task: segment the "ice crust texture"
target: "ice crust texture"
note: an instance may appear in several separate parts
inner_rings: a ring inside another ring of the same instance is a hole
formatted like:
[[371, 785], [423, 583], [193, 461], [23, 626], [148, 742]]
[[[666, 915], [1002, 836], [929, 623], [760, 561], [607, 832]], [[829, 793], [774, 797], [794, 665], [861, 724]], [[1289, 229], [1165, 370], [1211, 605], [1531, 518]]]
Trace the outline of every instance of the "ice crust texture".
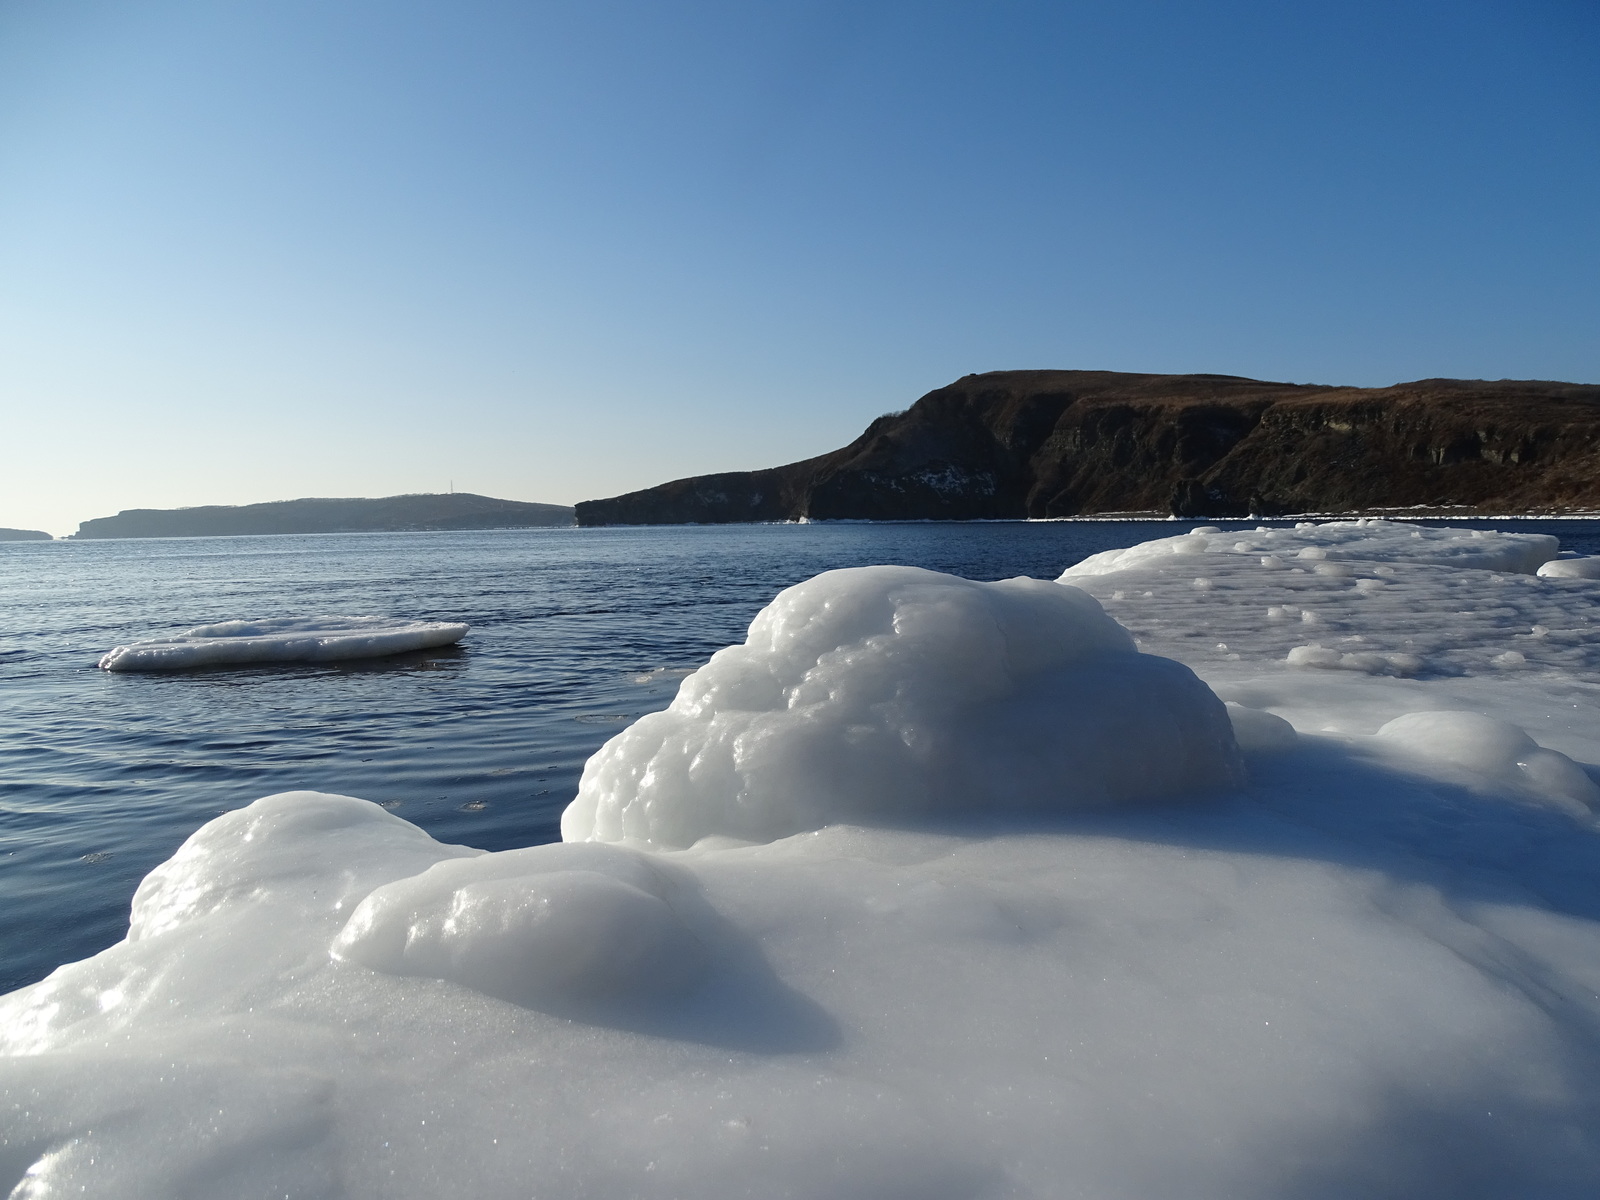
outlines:
[[1220, 701], [1185, 666], [1137, 651], [1129, 635], [1085, 592], [1027, 578], [982, 584], [907, 566], [833, 570], [782, 592], [752, 623], [746, 643], [724, 649], [684, 682], [668, 710], [645, 716], [592, 757], [561, 824], [565, 841], [625, 841], [680, 849], [711, 835], [763, 842], [838, 822], [897, 823], [926, 817], [1009, 811], [1055, 812], [1235, 784], [1240, 770], [1230, 726]]
[[[126, 941], [0, 1000], [0, 1188], [17, 1197], [501, 1197], [1150, 1198], [1593, 1197], [1600, 1177], [1600, 823], [1596, 819], [1599, 582], [1531, 574], [1556, 551], [1540, 540], [1346, 523], [1164, 541], [1068, 571], [1073, 588], [1031, 580], [979, 585], [903, 569], [830, 573], [781, 595], [735, 646], [685, 680], [675, 708], [622, 734], [595, 757], [567, 833], [613, 837], [493, 853], [441, 844], [367, 800], [302, 792], [269, 797], [206, 824], [138, 888]], [[1339, 654], [1412, 655], [1407, 672], [1291, 662], [1308, 628]], [[1157, 654], [1195, 666], [1207, 687]]]
[[1223, 531], [1214, 527], [1199, 527], [1184, 535], [1151, 541], [1129, 548], [1098, 553], [1067, 569], [1060, 578], [1065, 581], [1156, 565], [1175, 557], [1181, 559], [1207, 554], [1274, 554], [1291, 556], [1302, 565], [1323, 562], [1404, 563], [1531, 573], [1559, 554], [1559, 541], [1555, 536], [1415, 526], [1379, 519], [1298, 524], [1294, 529], [1262, 527], [1253, 532]]
[[323, 662], [376, 657], [455, 644], [470, 630], [467, 624], [408, 620], [377, 616], [335, 616], [228, 621], [190, 628], [172, 637], [141, 641], [117, 647], [102, 656], [97, 666], [108, 671], [156, 671], [276, 662]]

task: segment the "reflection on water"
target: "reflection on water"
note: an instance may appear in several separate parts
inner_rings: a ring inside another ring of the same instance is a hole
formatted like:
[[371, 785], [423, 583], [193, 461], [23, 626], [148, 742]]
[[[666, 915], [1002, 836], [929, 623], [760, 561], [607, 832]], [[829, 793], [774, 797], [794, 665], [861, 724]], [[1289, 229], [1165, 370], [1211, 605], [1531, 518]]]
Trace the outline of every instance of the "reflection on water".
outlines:
[[301, 681], [349, 675], [380, 675], [435, 671], [452, 672], [464, 667], [472, 652], [467, 647], [453, 645], [404, 652], [377, 658], [308, 663], [274, 662], [247, 664], [207, 664], [176, 671], [109, 672], [111, 677], [131, 687], [143, 685], [171, 685], [189, 689], [220, 686], [253, 687], [276, 677], [292, 681]]

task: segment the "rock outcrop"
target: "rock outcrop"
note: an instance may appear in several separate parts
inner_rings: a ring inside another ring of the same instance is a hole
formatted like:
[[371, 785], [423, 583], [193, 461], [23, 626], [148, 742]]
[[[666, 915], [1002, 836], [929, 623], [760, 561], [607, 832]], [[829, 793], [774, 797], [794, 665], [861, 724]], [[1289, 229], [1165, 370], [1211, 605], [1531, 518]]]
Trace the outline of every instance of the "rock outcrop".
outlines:
[[924, 396], [906, 411], [877, 418], [851, 445], [822, 456], [774, 468], [691, 478], [577, 506], [578, 525], [741, 522], [810, 519], [984, 519], [1157, 512], [1192, 517], [1375, 512], [1416, 508], [1506, 513], [1600, 512], [1600, 386], [1554, 382], [1427, 380], [1374, 389], [1276, 383], [1220, 375], [1156, 375], [1079, 371], [1010, 371], [970, 375]]
[[564, 506], [502, 500], [466, 493], [404, 495], [377, 499], [303, 499], [238, 506], [205, 506], [168, 510], [136, 509], [82, 522], [74, 536], [79, 539], [448, 530], [472, 530], [542, 526], [568, 526], [574, 524], [574, 509]]

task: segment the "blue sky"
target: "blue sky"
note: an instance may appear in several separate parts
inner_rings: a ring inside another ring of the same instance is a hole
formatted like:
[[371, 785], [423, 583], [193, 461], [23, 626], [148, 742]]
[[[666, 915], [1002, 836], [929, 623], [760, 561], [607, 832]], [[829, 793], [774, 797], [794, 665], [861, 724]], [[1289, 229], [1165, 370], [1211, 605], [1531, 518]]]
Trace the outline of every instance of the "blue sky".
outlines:
[[8, 464], [0, 480], [0, 524], [70, 532], [79, 520], [129, 508], [447, 489], [569, 503], [696, 473], [774, 465], [843, 445], [875, 416], [970, 371], [1033, 367], [1219, 372], [1367, 386], [1430, 376], [1600, 379], [1600, 9], [1591, 0], [1169, 3], [494, 2], [473, 0], [0, 0], [0, 386]]

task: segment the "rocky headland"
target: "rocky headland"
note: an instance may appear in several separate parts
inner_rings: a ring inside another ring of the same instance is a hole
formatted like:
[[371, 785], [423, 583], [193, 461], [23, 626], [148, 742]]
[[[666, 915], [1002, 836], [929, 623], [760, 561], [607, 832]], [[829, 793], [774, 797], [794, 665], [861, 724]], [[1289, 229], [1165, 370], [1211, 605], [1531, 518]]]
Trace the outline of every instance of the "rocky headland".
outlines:
[[405, 495], [374, 499], [344, 498], [311, 498], [237, 506], [203, 506], [167, 510], [135, 509], [82, 522], [74, 537], [79, 539], [456, 530], [471, 530], [573, 525], [573, 507], [503, 500], [467, 493]]
[[786, 466], [689, 478], [576, 506], [579, 525], [752, 522], [809, 519], [1002, 519], [1157, 513], [1189, 517], [1390, 512], [1400, 510], [1548, 513], [1600, 511], [1600, 386], [1556, 382], [1429, 379], [1381, 389], [1267, 382], [1232, 376], [1037, 370], [972, 374], [922, 397], [907, 410], [880, 417], [847, 447]]
[[9, 528], [0, 528], [0, 542], [9, 541], [24, 541], [53, 540], [52, 535], [44, 531]]

